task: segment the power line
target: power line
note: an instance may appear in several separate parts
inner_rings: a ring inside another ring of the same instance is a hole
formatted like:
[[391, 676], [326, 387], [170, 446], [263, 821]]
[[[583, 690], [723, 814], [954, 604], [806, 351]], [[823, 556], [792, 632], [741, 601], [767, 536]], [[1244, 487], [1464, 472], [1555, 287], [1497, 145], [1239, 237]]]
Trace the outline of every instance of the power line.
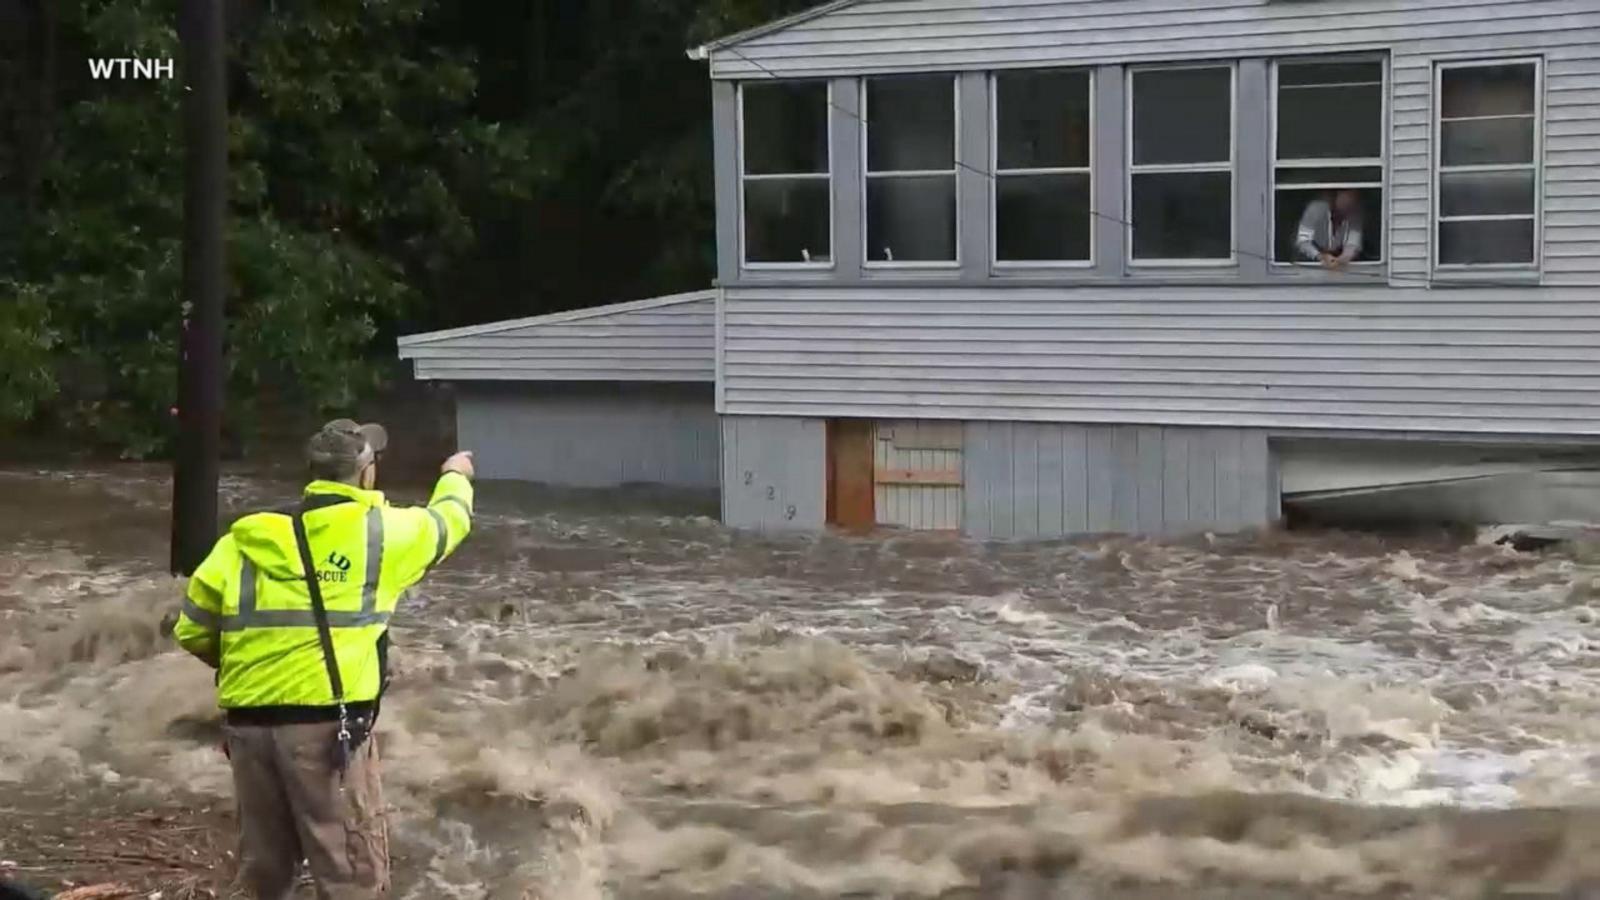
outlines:
[[[1455, 287], [1504, 287], [1525, 288], [1531, 285], [1526, 281], [1497, 281], [1475, 278], [1459, 282], [1438, 280], [1428, 276], [1413, 276], [1389, 272], [1373, 272], [1356, 269], [1332, 269], [1339, 276], [1366, 278], [1386, 283], [1407, 282], [1429, 286], [1440, 284]], [[718, 48], [730, 53], [753, 66], [774, 80], [787, 80], [766, 66], [731, 47]], [[995, 174], [962, 161], [956, 152], [954, 162], [957, 169], [964, 169], [992, 181], [998, 178]], [[1094, 209], [1089, 209], [1091, 216], [1129, 228], [1134, 228], [1133, 221]], [[1231, 249], [1235, 255], [1266, 261], [1270, 265], [1279, 262], [1270, 256], [1233, 245]], [[834, 101], [830, 96], [826, 104], [866, 126], [868, 122], [861, 114]]]

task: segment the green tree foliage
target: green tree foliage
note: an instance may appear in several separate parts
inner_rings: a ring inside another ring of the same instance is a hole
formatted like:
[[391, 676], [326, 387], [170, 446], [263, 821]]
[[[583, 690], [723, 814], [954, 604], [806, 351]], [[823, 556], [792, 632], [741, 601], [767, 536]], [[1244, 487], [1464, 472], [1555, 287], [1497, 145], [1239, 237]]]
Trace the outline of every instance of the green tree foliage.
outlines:
[[[471, 115], [476, 79], [466, 59], [431, 47], [425, 36], [432, 0], [391, 0], [385, 3], [329, 2], [237, 7], [230, 71], [229, 410], [235, 430], [249, 429], [259, 397], [323, 408], [343, 406], [375, 380], [368, 348], [381, 323], [409, 313], [476, 237], [466, 206], [483, 195], [517, 196], [524, 141], [520, 129], [484, 122]], [[0, 384], [0, 416], [11, 422], [42, 419], [78, 439], [141, 456], [165, 449], [176, 390], [176, 340], [182, 321], [182, 81], [90, 81], [85, 70], [63, 79], [54, 120], [53, 152], [43, 165], [27, 227], [11, 247], [11, 278], [0, 289], [18, 298], [0, 316], [5, 378]], [[179, 57], [175, 0], [68, 0], [58, 6], [62, 57]]]
[[[713, 274], [710, 91], [703, 65], [686, 59], [685, 48], [802, 8], [807, 0], [512, 0], [487, 6], [428, 0], [230, 0], [230, 199], [227, 399], [231, 431], [249, 434], [265, 402], [336, 409], [372, 387], [398, 333], [704, 287]], [[182, 81], [95, 81], [84, 63], [90, 57], [178, 58], [177, 0], [0, 0], [0, 49], [17, 50], [0, 67], [0, 428], [27, 422], [136, 457], [164, 451], [169, 441], [181, 323]]]

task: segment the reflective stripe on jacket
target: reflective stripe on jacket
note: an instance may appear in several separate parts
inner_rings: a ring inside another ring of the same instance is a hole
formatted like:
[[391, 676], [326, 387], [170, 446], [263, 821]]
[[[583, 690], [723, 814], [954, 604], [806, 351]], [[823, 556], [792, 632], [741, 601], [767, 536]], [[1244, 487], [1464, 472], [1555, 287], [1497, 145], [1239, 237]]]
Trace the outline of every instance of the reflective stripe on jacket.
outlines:
[[[184, 649], [202, 658], [219, 661], [218, 701], [226, 709], [262, 707], [329, 707], [334, 702], [289, 514], [269, 511], [243, 517], [222, 537], [194, 574], [173, 636]], [[375, 701], [380, 691], [379, 641], [402, 593], [453, 552], [470, 532], [474, 494], [470, 480], [457, 472], [440, 477], [427, 507], [390, 507], [381, 493], [334, 482], [314, 481], [304, 491], [311, 502], [304, 516], [312, 558], [328, 617], [347, 702]]]

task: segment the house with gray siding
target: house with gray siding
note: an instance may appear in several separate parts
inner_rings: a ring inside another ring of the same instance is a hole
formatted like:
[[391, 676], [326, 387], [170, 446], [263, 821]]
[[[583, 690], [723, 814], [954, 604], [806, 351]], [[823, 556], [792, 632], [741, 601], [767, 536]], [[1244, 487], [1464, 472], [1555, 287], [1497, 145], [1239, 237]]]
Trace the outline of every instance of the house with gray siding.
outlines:
[[[1488, 456], [1504, 461], [1600, 443], [1600, 4], [1587, 0], [844, 0], [691, 50], [712, 77], [719, 253], [715, 387], [723, 431], [724, 515], [734, 526], [805, 529], [848, 518], [1001, 537], [1248, 528], [1276, 520], [1290, 476], [1315, 483], [1331, 466], [1371, 471], [1398, 454], [1414, 472]], [[1346, 190], [1357, 202], [1361, 249], [1346, 265], [1328, 266], [1296, 245], [1307, 206]]]
[[[731, 525], [766, 530], [885, 525], [1015, 539], [1116, 531], [1158, 534], [1253, 528], [1279, 519], [1285, 494], [1524, 467], [1556, 451], [1586, 455], [1600, 448], [1600, 5], [1592, 0], [843, 0], [688, 51], [708, 66], [713, 100], [718, 267], [715, 289], [685, 305], [710, 324], [691, 383], [707, 386], [697, 428], [714, 424], [724, 518]], [[558, 421], [528, 407], [527, 382], [630, 381], [598, 358], [574, 325], [550, 322], [409, 339], [420, 376], [468, 380], [463, 439], [487, 448], [492, 470], [524, 476], [565, 453], [546, 433]], [[605, 415], [643, 421], [639, 407], [608, 406]], [[482, 385], [517, 382], [509, 398]]]

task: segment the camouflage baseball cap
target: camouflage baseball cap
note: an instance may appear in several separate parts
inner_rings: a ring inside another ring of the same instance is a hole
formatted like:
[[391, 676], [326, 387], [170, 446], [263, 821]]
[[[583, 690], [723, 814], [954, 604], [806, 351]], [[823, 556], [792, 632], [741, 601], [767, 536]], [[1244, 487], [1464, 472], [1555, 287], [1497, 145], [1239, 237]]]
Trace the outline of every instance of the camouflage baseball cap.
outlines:
[[373, 423], [361, 424], [349, 419], [338, 419], [326, 423], [307, 443], [307, 459], [315, 475], [327, 478], [348, 478], [359, 473], [374, 461], [387, 447], [387, 434], [383, 426]]

